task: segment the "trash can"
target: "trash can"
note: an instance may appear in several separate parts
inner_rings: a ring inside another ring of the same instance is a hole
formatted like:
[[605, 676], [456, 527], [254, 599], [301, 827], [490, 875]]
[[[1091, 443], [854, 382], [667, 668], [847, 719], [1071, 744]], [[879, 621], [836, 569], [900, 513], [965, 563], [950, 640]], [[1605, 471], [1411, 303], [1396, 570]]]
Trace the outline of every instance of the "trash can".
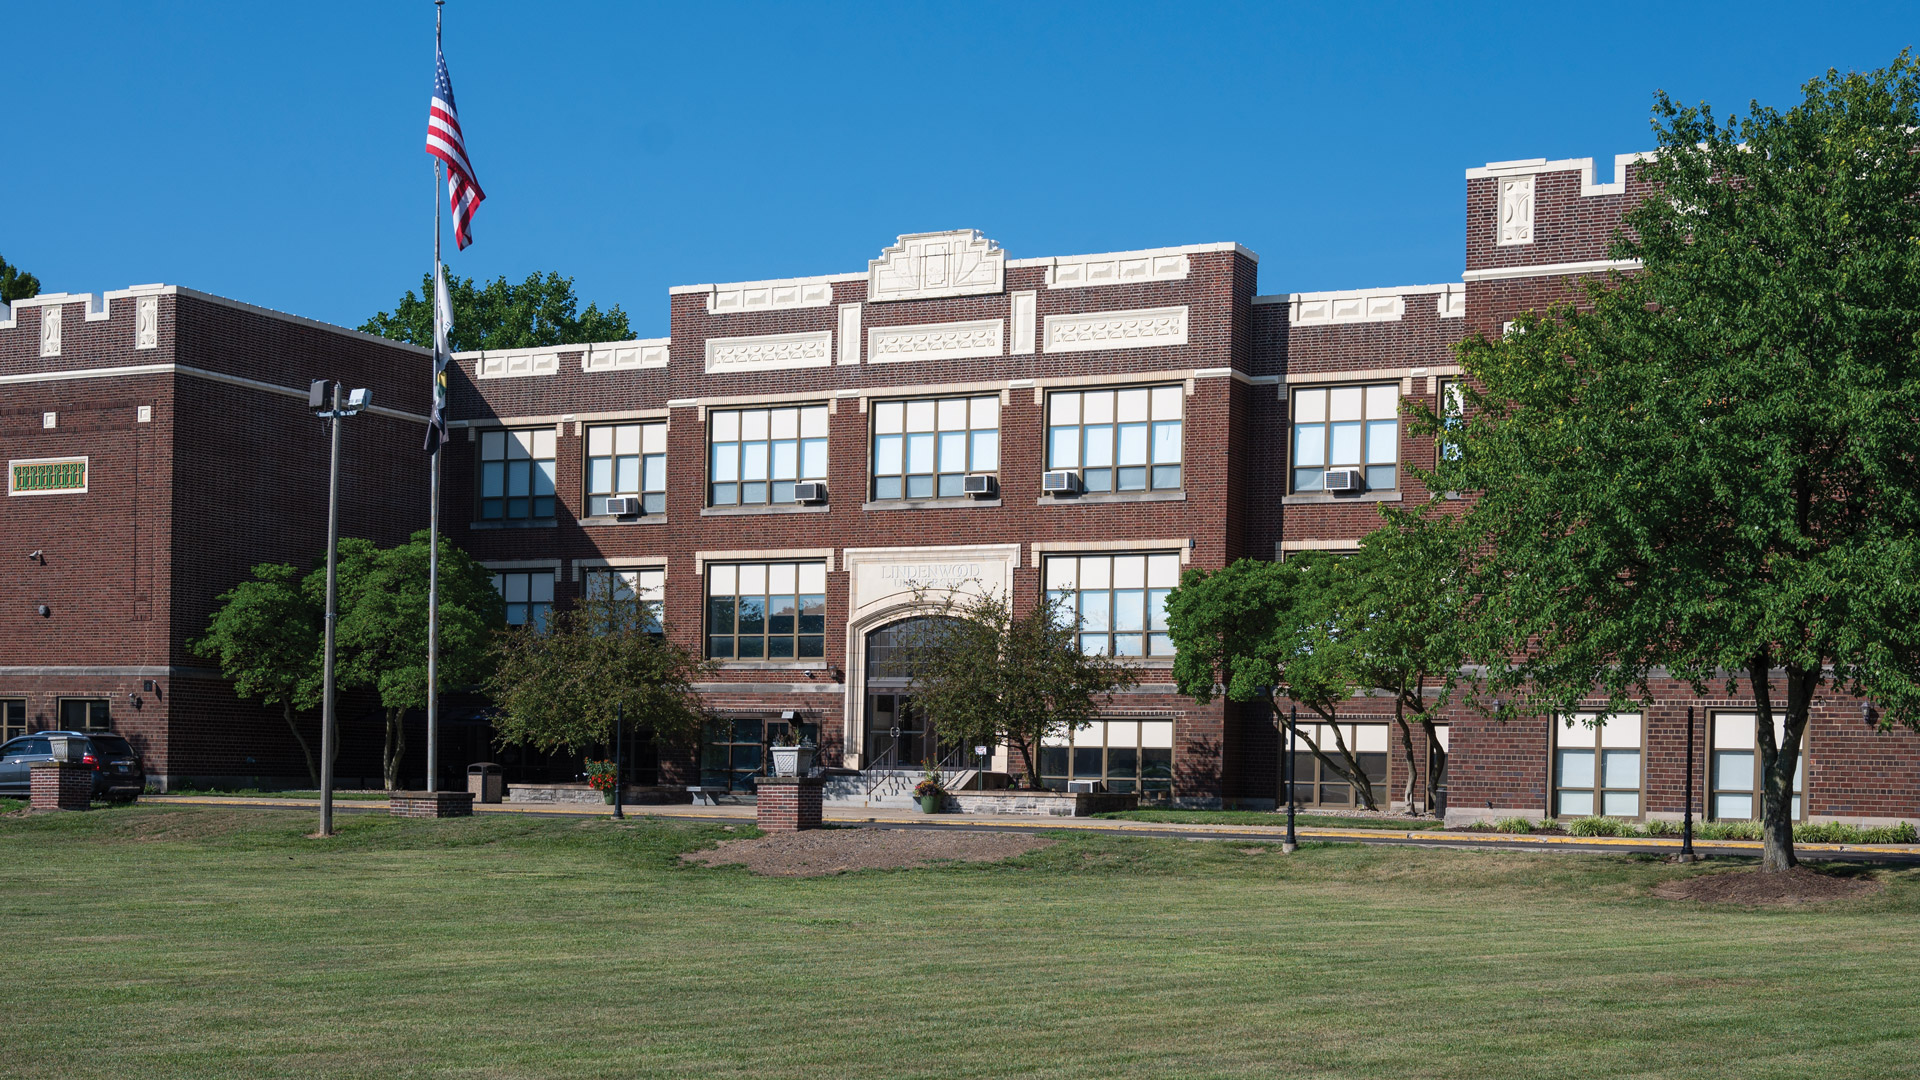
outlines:
[[482, 762], [470, 765], [467, 771], [467, 788], [476, 803], [499, 803], [503, 801], [504, 787], [503, 772], [498, 764]]

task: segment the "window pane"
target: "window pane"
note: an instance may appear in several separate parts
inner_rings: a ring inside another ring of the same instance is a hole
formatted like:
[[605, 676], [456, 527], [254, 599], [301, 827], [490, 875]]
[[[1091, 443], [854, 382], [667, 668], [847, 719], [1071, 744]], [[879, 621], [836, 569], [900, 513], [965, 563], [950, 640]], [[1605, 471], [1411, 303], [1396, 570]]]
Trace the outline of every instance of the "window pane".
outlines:
[[1181, 461], [1181, 423], [1177, 421], [1160, 421], [1152, 424], [1152, 460], [1156, 463], [1176, 463]]
[[1398, 399], [1398, 387], [1393, 384], [1384, 384], [1366, 387], [1366, 417], [1370, 420], [1390, 419], [1397, 417]]
[[1293, 487], [1296, 492], [1309, 492], [1322, 490], [1324, 472], [1318, 468], [1294, 470], [1293, 479]]
[[1713, 817], [1717, 820], [1750, 820], [1754, 818], [1754, 798], [1749, 794], [1736, 794], [1722, 793], [1716, 795], [1714, 800]]
[[1369, 421], [1367, 425], [1367, 461], [1371, 464], [1391, 464], [1397, 461], [1397, 423], [1393, 421]]
[[1109, 425], [1090, 425], [1083, 428], [1083, 444], [1084, 448], [1082, 464], [1087, 467], [1105, 467], [1113, 465], [1113, 428]]
[[914, 434], [907, 437], [907, 471], [911, 473], [932, 473], [934, 469], [934, 436], [930, 434]]
[[1636, 750], [1606, 750], [1602, 752], [1603, 787], [1613, 789], [1638, 788], [1640, 781], [1640, 752]]
[[1143, 465], [1147, 463], [1148, 445], [1148, 432], [1146, 424], [1122, 424], [1119, 429], [1119, 463], [1123, 465]]
[[1594, 752], [1589, 750], [1562, 750], [1557, 751], [1556, 780], [1560, 787], [1593, 787], [1595, 778], [1594, 769]]
[[1080, 433], [1078, 427], [1056, 427], [1050, 429], [1048, 467], [1056, 469], [1067, 469], [1079, 467], [1078, 445]]
[[1302, 425], [1295, 425], [1294, 462], [1295, 466], [1322, 466], [1326, 464], [1325, 450], [1326, 428], [1322, 425]]
[[1110, 628], [1110, 593], [1103, 590], [1081, 592], [1078, 607], [1081, 617], [1081, 630], [1106, 630]]
[[1361, 425], [1357, 422], [1331, 424], [1331, 429], [1329, 462], [1334, 465], [1358, 465], [1361, 459]]
[[997, 430], [974, 431], [971, 438], [971, 470], [975, 472], [994, 472], [998, 470], [997, 449]]
[[801, 478], [811, 480], [824, 480], [827, 475], [827, 443], [825, 439], [806, 439], [801, 444]]
[[1296, 391], [1293, 400], [1293, 419], [1298, 423], [1321, 423], [1326, 419], [1327, 391], [1322, 389]]
[[941, 433], [939, 437], [939, 447], [938, 470], [943, 473], [963, 473], [967, 471], [967, 433], [963, 431]]
[[603, 494], [612, 492], [613, 472], [613, 461], [609, 458], [595, 458], [590, 460], [588, 471], [588, 492]]
[[774, 479], [790, 480], [797, 479], [798, 459], [798, 446], [792, 440], [773, 443], [772, 474]]
[[1589, 791], [1564, 791], [1559, 794], [1556, 818], [1592, 816], [1593, 812], [1593, 793]]
[[717, 482], [731, 482], [738, 479], [739, 455], [737, 444], [717, 444], [712, 447], [712, 479]]
[[1073, 766], [1073, 776], [1077, 778], [1100, 778], [1103, 774], [1103, 750], [1098, 747], [1075, 747], [1072, 752]]
[[904, 438], [899, 435], [880, 435], [875, 440], [875, 474], [897, 474], [903, 471], [904, 451]]
[[1610, 792], [1603, 793], [1602, 802], [1602, 811], [1605, 815], [1620, 817], [1637, 817], [1639, 813], [1639, 796], [1637, 792]]
[[630, 456], [618, 459], [616, 486], [611, 490], [618, 493], [633, 494], [640, 492], [640, 458]]
[[741, 461], [741, 480], [746, 481], [763, 481], [768, 479], [768, 468], [769, 448], [767, 443], [743, 443]]
[[1124, 590], [1114, 592], [1112, 614], [1115, 629], [1122, 631], [1140, 631], [1145, 629], [1145, 595], [1143, 591], [1135, 590]]
[[875, 431], [880, 434], [895, 434], [904, 431], [904, 403], [896, 401], [875, 403]]
[[664, 455], [657, 454], [647, 456], [644, 460], [643, 490], [653, 492], [664, 492], [666, 485], [666, 464]]
[[1181, 485], [1182, 467], [1178, 465], [1155, 465], [1152, 470], [1152, 486], [1157, 489], [1178, 489]]
[[1712, 766], [1712, 787], [1717, 790], [1752, 791], [1756, 786], [1754, 764], [1756, 754], [1751, 751], [1714, 751]]

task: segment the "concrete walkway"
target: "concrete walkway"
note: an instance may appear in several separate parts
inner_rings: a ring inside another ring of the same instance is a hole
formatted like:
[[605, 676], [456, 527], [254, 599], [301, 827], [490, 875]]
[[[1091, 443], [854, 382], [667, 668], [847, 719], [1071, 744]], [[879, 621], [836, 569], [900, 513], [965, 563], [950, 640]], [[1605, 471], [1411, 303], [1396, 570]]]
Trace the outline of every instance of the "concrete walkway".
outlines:
[[[1283, 841], [1284, 826], [1163, 823], [1093, 818], [1050, 818], [1021, 815], [928, 815], [904, 809], [828, 807], [823, 815], [827, 823], [841, 826], [1035, 831], [1060, 829], [1106, 834], [1155, 836], [1201, 840]], [[1301, 840], [1435, 847], [1526, 850], [1573, 850], [1624, 853], [1674, 854], [1682, 847], [1679, 837], [1585, 837], [1433, 830], [1365, 829], [1311, 826], [1312, 814], [1298, 817], [1295, 830]], [[1870, 859], [1920, 863], [1920, 844], [1858, 845], [1798, 843], [1794, 850], [1801, 855], [1852, 861]], [[754, 822], [755, 806], [638, 805], [623, 807], [629, 817], [651, 817], [682, 821]], [[160, 805], [193, 805], [318, 810], [317, 798], [148, 795], [141, 801]], [[543, 816], [610, 817], [613, 807], [602, 804], [500, 804], [475, 804], [476, 815], [512, 814]], [[1759, 841], [1695, 839], [1695, 850], [1707, 854], [1756, 856], [1762, 847]], [[336, 813], [386, 811], [382, 800], [335, 799]]]

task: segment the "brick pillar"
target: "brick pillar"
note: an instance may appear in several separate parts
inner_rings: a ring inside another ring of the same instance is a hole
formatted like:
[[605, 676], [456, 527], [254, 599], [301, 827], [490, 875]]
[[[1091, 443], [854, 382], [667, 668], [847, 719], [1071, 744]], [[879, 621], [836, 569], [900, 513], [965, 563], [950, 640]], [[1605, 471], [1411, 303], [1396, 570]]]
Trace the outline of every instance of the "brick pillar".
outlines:
[[757, 824], [764, 831], [795, 831], [821, 828], [822, 824], [822, 801], [824, 782], [821, 778], [801, 777], [764, 777], [759, 779], [757, 787]]
[[30, 811], [51, 811], [60, 810], [83, 811], [90, 809], [94, 782], [93, 770], [90, 765], [79, 762], [46, 761], [33, 763], [30, 768]]
[[392, 816], [420, 818], [472, 817], [474, 796], [470, 791], [443, 791], [434, 792], [418, 791], [394, 791], [389, 795], [389, 809]]

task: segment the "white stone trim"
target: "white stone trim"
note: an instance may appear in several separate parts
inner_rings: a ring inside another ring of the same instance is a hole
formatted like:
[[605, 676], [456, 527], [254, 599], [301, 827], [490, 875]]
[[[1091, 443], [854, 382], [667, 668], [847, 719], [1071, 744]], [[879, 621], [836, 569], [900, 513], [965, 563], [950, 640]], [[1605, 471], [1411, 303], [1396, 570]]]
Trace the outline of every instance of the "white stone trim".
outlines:
[[1012, 324], [1012, 340], [1011, 355], [1031, 355], [1035, 353], [1036, 335], [1037, 292], [1032, 290], [1012, 292], [1010, 299], [1010, 316]]
[[581, 370], [587, 373], [608, 371], [662, 368], [668, 366], [671, 338], [657, 338], [605, 343], [594, 343], [583, 347], [581, 358]]
[[[561, 346], [500, 350], [484, 350], [454, 354], [453, 359], [457, 361], [472, 359], [476, 380], [553, 375], [558, 373]], [[587, 345], [573, 347], [581, 350], [584, 360]]]
[[875, 302], [1003, 293], [1006, 253], [976, 229], [898, 235], [896, 243], [883, 250], [879, 258], [869, 261], [867, 301]]
[[838, 311], [838, 322], [840, 350], [837, 360], [840, 365], [858, 365], [861, 361], [861, 330], [862, 312], [860, 303], [841, 304]]
[[1632, 271], [1642, 269], [1641, 260], [1592, 260], [1588, 261], [1523, 266], [1495, 267], [1464, 271], [1462, 281], [1469, 282], [1606, 273], [1610, 271]]
[[556, 583], [561, 576], [560, 572], [563, 567], [563, 560], [554, 559], [493, 560], [478, 560], [483, 567], [489, 570], [499, 572], [523, 571], [549, 569], [555, 571]]
[[[299, 399], [304, 403], [308, 393], [307, 388], [294, 388], [173, 363], [28, 373], [0, 376], [0, 385], [81, 380], [85, 379], [127, 377], [158, 374], [179, 374]], [[372, 414], [425, 424], [428, 417], [374, 404], [364, 411]]]
[[754, 289], [761, 288], [776, 289], [784, 287], [797, 287], [818, 283], [831, 284], [866, 280], [866, 272], [852, 272], [836, 274], [763, 280], [750, 282], [689, 284], [668, 287], [668, 295], [711, 294], [717, 291]]
[[1235, 253], [1255, 262], [1259, 262], [1259, 255], [1236, 242], [1214, 242], [1130, 251], [1064, 256], [1052, 256], [1009, 260], [1007, 265], [1011, 268], [1049, 268], [1058, 262], [1115, 259], [1143, 256], [1184, 255], [1218, 253]]
[[1043, 556], [1055, 554], [1122, 552], [1163, 553], [1177, 549], [1183, 566], [1190, 565], [1193, 547], [1191, 538], [1170, 539], [1065, 541], [1031, 542], [1028, 566], [1032, 569], [1040, 569]]
[[1004, 355], [1004, 320], [997, 319], [899, 326], [875, 326], [867, 330], [866, 359], [872, 364], [929, 360], [991, 358]]
[[1307, 539], [1278, 541], [1275, 545], [1276, 558], [1287, 552], [1316, 551], [1354, 551], [1359, 549], [1361, 540], [1357, 539]]
[[1624, 194], [1627, 167], [1635, 163], [1653, 160], [1657, 152], [1646, 151], [1621, 154], [1614, 157], [1614, 179], [1608, 183], [1595, 183], [1595, 166], [1593, 157], [1549, 161], [1545, 157], [1488, 163], [1483, 166], [1465, 170], [1466, 180], [1572, 171], [1581, 171], [1581, 195], [1585, 197]]
[[832, 361], [833, 331], [808, 332], [707, 339], [705, 343], [705, 372], [710, 373], [798, 369], [830, 366]]
[[693, 553], [696, 574], [703, 576], [705, 567], [708, 563], [765, 562], [790, 561], [813, 561], [824, 560], [826, 572], [831, 573], [835, 570], [834, 558], [836, 548], [821, 548], [764, 549], [729, 551], [697, 551]]
[[[832, 304], [834, 277], [806, 277], [703, 286], [707, 296], [707, 311], [712, 314], [824, 307]], [[697, 290], [682, 288], [671, 291], [685, 293]]]
[[432, 350], [391, 339], [183, 287], [156, 283], [135, 285], [121, 290], [110, 290], [97, 295], [86, 293], [47, 293], [15, 301], [11, 306], [0, 305], [7, 315], [0, 323], [0, 330], [16, 328], [18, 313], [23, 308], [86, 302], [86, 322], [108, 320], [112, 301], [140, 296], [181, 296], [281, 321], [430, 356]]
[[1184, 253], [1162, 250], [1053, 258], [1045, 270], [1048, 289], [1065, 289], [1159, 281], [1184, 280], [1190, 273], [1190, 258]]
[[1057, 353], [1177, 346], [1188, 344], [1188, 306], [1050, 315], [1044, 319], [1044, 352]]
[[157, 296], [143, 295], [135, 298], [136, 312], [134, 349], [139, 350], [157, 349]]
[[467, 428], [477, 430], [504, 428], [538, 427], [569, 423], [591, 425], [610, 423], [665, 422], [669, 420], [670, 410], [663, 408], [502, 417], [498, 416], [448, 420], [448, 428]]
[[1447, 285], [1446, 290], [1437, 295], [1437, 314], [1439, 318], [1464, 318], [1467, 312], [1467, 295], [1464, 283]]
[[1457, 364], [1366, 369], [1347, 369], [1334, 371], [1290, 373], [1283, 383], [1282, 387], [1313, 386], [1336, 383], [1370, 382], [1375, 383], [1399, 381], [1403, 384], [1403, 393], [1410, 393], [1404, 388], [1408, 381], [1415, 378], [1459, 376], [1463, 369]]

